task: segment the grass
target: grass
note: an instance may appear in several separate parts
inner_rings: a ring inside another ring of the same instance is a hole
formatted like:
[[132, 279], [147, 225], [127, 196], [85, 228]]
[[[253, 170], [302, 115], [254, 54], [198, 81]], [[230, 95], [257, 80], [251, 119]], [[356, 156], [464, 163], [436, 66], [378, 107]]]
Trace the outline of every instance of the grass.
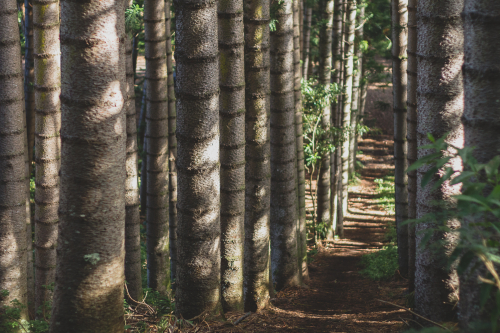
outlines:
[[376, 281], [383, 280], [387, 280], [394, 276], [395, 273], [398, 269], [398, 259], [397, 246], [392, 245], [384, 247], [378, 252], [370, 253], [363, 256], [360, 264], [365, 267], [360, 272], [360, 274], [368, 278]]

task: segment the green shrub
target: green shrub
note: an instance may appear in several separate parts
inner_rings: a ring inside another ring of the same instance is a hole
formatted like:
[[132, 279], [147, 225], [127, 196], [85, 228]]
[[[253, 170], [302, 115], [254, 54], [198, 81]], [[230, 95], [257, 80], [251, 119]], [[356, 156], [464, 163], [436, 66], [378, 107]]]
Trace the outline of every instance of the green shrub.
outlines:
[[366, 277], [376, 281], [383, 280], [387, 280], [391, 278], [395, 273], [398, 269], [398, 259], [397, 246], [389, 245], [391, 246], [383, 247], [380, 251], [364, 255], [361, 260], [361, 265], [365, 268], [360, 271], [360, 274]]

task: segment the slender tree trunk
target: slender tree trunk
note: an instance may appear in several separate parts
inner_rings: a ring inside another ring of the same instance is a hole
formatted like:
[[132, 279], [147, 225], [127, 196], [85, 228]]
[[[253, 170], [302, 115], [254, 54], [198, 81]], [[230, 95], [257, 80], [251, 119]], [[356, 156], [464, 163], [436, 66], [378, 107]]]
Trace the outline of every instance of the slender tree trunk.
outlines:
[[[500, 143], [498, 136], [500, 125], [499, 119], [500, 71], [498, 56], [500, 49], [500, 42], [498, 38], [498, 33], [500, 26], [500, 5], [497, 1], [475, 0], [465, 0], [464, 12], [461, 16], [465, 18], [464, 36], [465, 62], [463, 68], [465, 101], [464, 114], [462, 118], [466, 147], [475, 147], [473, 154], [479, 163], [487, 163], [498, 154]], [[491, 322], [494, 314], [489, 306], [493, 300], [494, 292], [482, 309], [480, 293], [481, 285], [478, 280], [478, 275], [485, 276], [485, 268], [480, 268], [460, 275], [460, 299], [459, 306], [461, 326], [469, 332], [479, 332], [470, 328], [470, 324], [479, 321]], [[498, 241], [499, 235], [497, 231], [490, 237]], [[486, 191], [485, 195], [490, 195]]]
[[133, 63], [133, 68], [134, 76], [136, 73], [137, 62], [138, 54], [138, 49], [139, 37], [139, 33], [133, 37], [133, 47], [132, 45], [133, 51], [132, 55]]
[[309, 73], [310, 53], [310, 38], [311, 34], [312, 12], [312, 8], [306, 8], [306, 20], [304, 28], [303, 52], [303, 76], [304, 80], [308, 80], [308, 76], [313, 74]]
[[177, 168], [178, 172], [178, 253], [176, 299], [176, 313], [190, 319], [205, 312], [217, 312], [220, 307], [220, 267], [221, 263], [220, 240], [221, 231], [219, 213], [220, 208], [219, 143], [219, 80], [217, 20], [217, 2], [208, 0], [176, 1], [176, 33], [177, 89], [177, 109], [178, 113], [177, 126], [178, 150]]
[[219, 105], [220, 125], [221, 201], [221, 277], [222, 303], [224, 311], [243, 311], [243, 257], [244, 235], [245, 193], [245, 90], [244, 55], [243, 0], [228, 0], [219, 2], [218, 17], [220, 76], [220, 98]]
[[[429, 132], [436, 138], [442, 137], [445, 133], [449, 133], [447, 142], [459, 147], [463, 145], [463, 127], [460, 120], [464, 108], [463, 97], [462, 69], [463, 61], [463, 26], [460, 14], [463, 8], [463, 1], [451, 0], [419, 0], [417, 16], [417, 38], [419, 42], [417, 46], [417, 97], [417, 138], [419, 147], [429, 144], [428, 136]], [[444, 253], [439, 254], [429, 246], [421, 246], [425, 230], [436, 227], [436, 223], [419, 223], [416, 228], [417, 238], [415, 293], [415, 308], [418, 313], [433, 321], [447, 321], [455, 319], [455, 308], [458, 291], [458, 278], [455, 271], [446, 267], [447, 256], [453, 249], [452, 245], [458, 236], [452, 232], [434, 232], [428, 244], [447, 239], [450, 244]], [[417, 218], [422, 218], [425, 214], [453, 208], [452, 196], [460, 193], [460, 189], [457, 185], [451, 186], [447, 182], [432, 192], [433, 180], [424, 189], [420, 185], [424, 174], [432, 166], [423, 166], [417, 172]], [[457, 171], [461, 171], [461, 161], [456, 159], [449, 164]], [[449, 220], [446, 225], [453, 229], [459, 227], [459, 221]], [[434, 151], [419, 149], [418, 158], [424, 157]], [[434, 202], [441, 202], [443, 206], [437, 207]]]
[[59, 97], [61, 90], [60, 50], [59, 33], [59, 12], [60, 6], [59, 1], [49, 2], [33, 0], [34, 50], [35, 79], [34, 84], [36, 105], [35, 134], [35, 163], [36, 167], [35, 212], [35, 279], [36, 283], [35, 292], [35, 303], [36, 315], [37, 319], [46, 318], [50, 315], [45, 304], [52, 299], [52, 290], [47, 287], [55, 283], [56, 251], [59, 219], [58, 215], [59, 201], [59, 175], [61, 151], [60, 135], [61, 119], [61, 109]]
[[[128, 35], [125, 42], [126, 89], [124, 110], [126, 114], [127, 137], [126, 148], [126, 183], [125, 188], [126, 192], [125, 201], [126, 218], [125, 223], [125, 277], [127, 284], [128, 292], [133, 300], [142, 301], [141, 255], [140, 236], [140, 213], [139, 209], [140, 203], [138, 183], [138, 154], [137, 127], [134, 86], [133, 57], [132, 40]], [[128, 4], [130, 0], [126, 0], [124, 4]]]
[[360, 124], [363, 124], [364, 122], [366, 103], [367, 94], [368, 86], [368, 82], [366, 76], [366, 65], [367, 61], [366, 57], [363, 57], [362, 61], [361, 70], [361, 78], [360, 89], [359, 104], [358, 109], [359, 107], [359, 112]]
[[[26, 135], [24, 115], [23, 80], [19, 34], [18, 26], [16, 0], [0, 0], [0, 64], [0, 125], [0, 171], [0, 225], [0, 290], [7, 290], [10, 294], [0, 298], [0, 307], [12, 306], [11, 301], [17, 299], [22, 305], [27, 305], [27, 290], [26, 195], [26, 180], [25, 149]], [[20, 319], [29, 320], [27, 309], [22, 309]]]
[[[357, 95], [356, 99], [357, 104], [355, 108], [356, 110], [356, 116], [355, 129], [357, 129], [358, 125], [361, 125], [364, 113], [364, 99], [366, 99], [366, 84], [364, 74], [364, 70], [365, 60], [363, 55], [363, 51], [360, 43], [362, 43], [364, 36], [364, 31], [365, 9], [366, 8], [363, 4], [359, 9], [359, 12], [357, 20], [358, 25], [355, 35], [357, 40], [358, 46], [356, 53], [358, 59], [357, 66], [357, 72], [356, 77], [357, 83], [354, 85], [357, 86]], [[352, 147], [352, 165], [351, 174], [354, 174], [356, 170], [356, 154], [358, 150], [358, 140], [360, 137], [357, 133], [353, 133], [355, 134], [353, 140], [354, 147]]]
[[[417, 22], [416, 18], [417, 6], [417, 0], [409, 0], [408, 3], [408, 68], [407, 72], [408, 76], [407, 95], [407, 137], [408, 153], [407, 157], [409, 166], [416, 162], [417, 158], [417, 65], [417, 60], [416, 56], [417, 46]], [[411, 223], [408, 227], [408, 268], [409, 290], [410, 293], [415, 290], [415, 257], [416, 253], [415, 238], [415, 225]], [[408, 181], [408, 219], [412, 220], [416, 218], [417, 175], [416, 170], [407, 173]]]
[[302, 75], [300, 59], [301, 54], [300, 45], [300, 34], [302, 26], [297, 22], [300, 18], [300, 3], [303, 1], [295, 0], [293, 1], [294, 8], [294, 84], [295, 116], [296, 149], [297, 159], [297, 166], [298, 212], [298, 223], [297, 227], [298, 233], [298, 250], [299, 268], [302, 274], [302, 280], [307, 281], [309, 277], [307, 265], [307, 237], [306, 216], [305, 193], [305, 170], [304, 159], [303, 136], [303, 121], [301, 83]]
[[302, 57], [304, 50], [303, 51], [304, 41], [304, 0], [298, 0], [298, 11], [299, 11], [298, 15], [298, 19], [299, 39], [299, 59], [303, 61]]
[[167, 294], [170, 290], [169, 234], [168, 217], [169, 219], [168, 182], [168, 90], [167, 82], [168, 78], [166, 58], [165, 9], [165, 0], [146, 0], [144, 6], [146, 65], [146, 77], [147, 83], [146, 98], [147, 102], [146, 127], [147, 149], [147, 207], [146, 211], [147, 229], [147, 254], [148, 276], [148, 287], [156, 290], [162, 294]]
[[62, 142], [60, 202], [59, 215], [60, 221], [57, 254], [56, 283], [53, 301], [50, 332], [88, 332], [99, 333], [124, 332], [123, 304], [125, 237], [126, 122], [124, 108], [126, 90], [124, 50], [124, 0], [90, 0], [83, 3], [70, 1], [62, 1], [61, 34], [61, 93], [62, 115], [61, 138]]
[[276, 14], [277, 22], [275, 31], [271, 33], [271, 162], [271, 251], [273, 278], [277, 290], [300, 283], [300, 276], [298, 267], [297, 248], [296, 213], [297, 195], [296, 180], [297, 176], [294, 110], [294, 79], [293, 56], [293, 22], [292, 1], [284, 2]]
[[407, 144], [406, 140], [407, 128], [406, 116], [407, 112], [407, 75], [406, 71], [407, 67], [407, 56], [406, 52], [407, 44], [407, 25], [408, 19], [407, 10], [408, 0], [392, 0], [392, 56], [393, 62], [392, 71], [393, 93], [394, 129], [394, 150], [395, 172], [395, 204], [397, 237], [399, 270], [402, 276], [406, 278], [408, 271], [408, 225], [402, 225], [408, 218], [408, 180], [406, 172], [407, 166]]
[[146, 129], [145, 116], [147, 113], [147, 98], [146, 100], [147, 92], [147, 80], [145, 80], [143, 86], [142, 94], [141, 111], [141, 120], [144, 116], [144, 123], [141, 123], [140, 128], [143, 132], [142, 137], [142, 152], [141, 175], [140, 198], [140, 206], [141, 204], [140, 212], [141, 216], [146, 216], [147, 206], [147, 142], [145, 134]]
[[270, 279], [270, 187], [271, 183], [270, 154], [270, 95], [269, 23], [270, 15], [270, 0], [244, 0], [245, 55], [245, 100], [246, 114], [245, 119], [246, 129], [245, 133], [246, 143], [245, 158], [246, 162], [245, 177], [245, 214], [244, 275], [244, 295], [245, 311], [255, 312], [266, 307], [268, 303], [272, 286]]
[[[332, 61], [332, 34], [333, 20], [334, 0], [322, 0], [320, 10], [324, 24], [321, 25], [320, 36], [319, 53], [320, 61], [318, 70], [319, 78], [319, 84], [323, 85], [326, 91], [330, 89]], [[326, 152], [321, 157], [321, 166], [319, 169], [317, 185], [317, 225], [322, 223], [327, 226], [331, 225], [330, 216], [330, 210], [331, 206], [330, 195], [331, 186], [330, 175], [330, 153]], [[321, 126], [324, 130], [328, 131], [331, 124], [331, 106], [328, 101], [322, 112]]]
[[[171, 27], [171, 0], [165, 2], [166, 31], [167, 41], [166, 39], [167, 57], [168, 85], [168, 115], [169, 137], [169, 223], [171, 279], [175, 281], [177, 262], [177, 173], [176, 168], [177, 148], [176, 127], [176, 103], [174, 83], [174, 76], [172, 60]], [[175, 283], [172, 287], [175, 288]]]

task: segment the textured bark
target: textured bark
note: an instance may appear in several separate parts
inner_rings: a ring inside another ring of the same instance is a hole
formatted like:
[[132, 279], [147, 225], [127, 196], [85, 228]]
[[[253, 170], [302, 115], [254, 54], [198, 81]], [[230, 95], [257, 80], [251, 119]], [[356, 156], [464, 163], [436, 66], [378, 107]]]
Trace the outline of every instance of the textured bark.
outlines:
[[270, 53], [271, 71], [271, 158], [271, 254], [273, 281], [277, 290], [300, 283], [300, 275], [298, 270], [296, 217], [297, 194], [296, 181], [297, 177], [294, 108], [294, 79], [293, 56], [293, 21], [292, 2], [284, 2], [276, 14], [277, 23], [275, 31], [271, 33], [271, 49]]
[[141, 109], [141, 113], [144, 117], [143, 141], [142, 146], [143, 147], [142, 151], [141, 176], [140, 199], [140, 203], [141, 207], [140, 210], [141, 216], [146, 216], [147, 204], [147, 145], [147, 141], [145, 135], [146, 125], [145, 120], [145, 114], [147, 114], [147, 102], [146, 98], [147, 92], [147, 80], [145, 80], [143, 85], [142, 96]]
[[35, 79], [34, 83], [36, 107], [35, 132], [35, 163], [36, 169], [35, 188], [35, 271], [35, 308], [42, 311], [36, 314], [37, 318], [46, 318], [49, 314], [44, 304], [52, 299], [52, 291], [47, 287], [55, 282], [56, 252], [59, 219], [58, 215], [59, 201], [59, 175], [61, 152], [60, 134], [61, 120], [61, 109], [59, 97], [61, 90], [60, 50], [59, 33], [59, 0], [51, 2], [33, 0], [34, 39]]
[[[0, 184], [0, 290], [8, 290], [10, 295], [0, 298], [0, 307], [11, 306], [11, 301], [16, 299], [22, 304], [27, 305], [27, 273], [26, 192], [26, 178], [25, 151], [26, 133], [25, 129], [23, 89], [22, 81], [23, 77], [20, 53], [20, 44], [17, 17], [16, 0], [0, 0], [0, 7], [0, 69], [0, 131]], [[21, 313], [21, 319], [28, 319], [28, 312], [24, 309]]]
[[306, 8], [306, 16], [305, 20], [306, 20], [304, 28], [304, 34], [303, 32], [304, 37], [303, 42], [303, 76], [304, 80], [308, 80], [309, 71], [308, 73], [309, 68], [310, 56], [310, 38], [311, 34], [312, 12], [312, 8]]
[[300, 46], [301, 45], [300, 38], [301, 26], [298, 22], [300, 18], [300, 7], [299, 0], [294, 0], [293, 4], [294, 14], [294, 83], [295, 115], [296, 148], [297, 160], [297, 168], [298, 220], [297, 231], [298, 229], [298, 251], [299, 267], [302, 273], [302, 279], [306, 281], [309, 277], [307, 265], [307, 233], [306, 220], [305, 197], [305, 170], [304, 159], [303, 136], [303, 121], [301, 85], [302, 74], [300, 60], [301, 53]]
[[125, 95], [124, 0], [90, 0], [83, 3], [70, 1], [61, 2], [61, 105], [62, 113], [61, 132], [62, 148], [61, 153], [59, 227], [57, 254], [56, 284], [54, 293], [50, 332], [86, 332], [101, 333], [124, 332], [123, 301], [125, 245], [125, 198], [126, 122], [124, 109]]
[[[357, 45], [356, 53], [357, 57], [357, 68], [354, 86], [357, 87], [356, 92], [356, 99], [353, 93], [353, 105], [355, 101], [357, 106], [352, 108], [356, 110], [355, 124], [355, 128], [362, 123], [364, 103], [362, 104], [363, 99], [366, 99], [366, 80], [364, 77], [364, 61], [363, 52], [359, 43], [363, 42], [364, 34], [365, 6], [360, 6], [357, 21], [358, 26], [355, 34]], [[356, 170], [356, 153], [358, 150], [358, 141], [359, 135], [355, 134], [351, 143], [351, 174], [354, 174]]]
[[218, 20], [220, 75], [220, 96], [219, 107], [220, 123], [221, 203], [221, 277], [222, 303], [224, 311], [243, 311], [243, 257], [244, 235], [245, 193], [245, 90], [244, 55], [243, 0], [220, 0], [218, 4]]
[[[417, 6], [417, 0], [408, 0], [408, 44], [407, 50], [408, 58], [408, 68], [407, 72], [408, 76], [407, 95], [407, 139], [408, 151], [407, 158], [409, 166], [416, 162], [417, 158], [417, 136], [416, 132], [417, 128], [417, 60], [416, 56], [417, 46], [417, 22], [416, 18]], [[408, 268], [409, 290], [410, 293], [415, 290], [415, 258], [416, 252], [415, 237], [415, 225], [412, 224], [408, 226]], [[408, 172], [408, 219], [416, 219], [416, 213], [417, 170]]]
[[[174, 83], [174, 77], [172, 61], [171, 28], [171, 20], [170, 1], [165, 1], [166, 33], [167, 39], [166, 43], [167, 53], [168, 87], [168, 115], [169, 137], [169, 224], [170, 254], [171, 280], [175, 281], [177, 262], [177, 175], [176, 166], [175, 164], [177, 156], [177, 139], [175, 135], [176, 129], [176, 103]], [[176, 288], [174, 284], [172, 288]]]
[[395, 172], [395, 208], [397, 235], [398, 255], [399, 270], [402, 276], [406, 277], [408, 272], [408, 225], [402, 225], [408, 218], [408, 180], [406, 172], [407, 166], [407, 144], [406, 140], [407, 128], [406, 115], [407, 117], [407, 56], [406, 52], [407, 46], [407, 25], [408, 19], [407, 8], [408, 0], [392, 0], [392, 72], [393, 94], [394, 130], [394, 150]]
[[[465, 103], [462, 120], [464, 127], [465, 147], [475, 147], [473, 154], [479, 163], [487, 163], [498, 154], [500, 143], [498, 135], [500, 129], [499, 108], [500, 80], [500, 68], [498, 58], [500, 50], [500, 42], [498, 38], [498, 33], [500, 26], [500, 4], [495, 1], [477, 0], [465, 0], [463, 16], [465, 20], [464, 29], [465, 62], [463, 67]], [[485, 269], [481, 268], [474, 271], [465, 273], [460, 278], [460, 299], [459, 306], [461, 326], [466, 329], [472, 323], [476, 321], [491, 321], [492, 315], [487, 302], [485, 308], [481, 310], [480, 301], [480, 292], [481, 287], [477, 279], [478, 275], [485, 276]], [[491, 235], [498, 240], [498, 233]], [[488, 302], [495, 301], [491, 298]], [[474, 332], [478, 330], [469, 330]]]
[[[125, 44], [126, 89], [124, 110], [126, 114], [127, 137], [126, 146], [126, 158], [125, 209], [126, 213], [125, 228], [125, 277], [129, 294], [135, 301], [142, 301], [141, 257], [140, 234], [140, 213], [139, 208], [140, 204], [138, 182], [138, 162], [137, 121], [135, 103], [133, 62], [132, 53], [132, 40], [128, 35]], [[125, 0], [126, 4], [130, 0]]]
[[269, 33], [270, 5], [269, 0], [244, 0], [245, 64], [245, 105], [246, 111], [245, 122], [246, 126], [245, 133], [246, 146], [245, 155], [246, 164], [245, 175], [245, 213], [244, 274], [244, 295], [245, 311], [255, 312], [267, 306], [272, 288], [270, 277], [270, 187], [271, 183], [270, 154], [270, 122], [269, 118], [270, 106], [270, 74]]
[[[318, 82], [326, 88], [324, 89], [330, 89], [332, 61], [332, 34], [333, 20], [334, 0], [322, 0], [320, 10], [324, 24], [322, 24], [320, 32], [319, 51], [319, 63], [318, 74], [319, 78]], [[321, 166], [320, 164], [317, 186], [317, 225], [322, 223], [328, 226], [331, 224], [330, 217], [330, 213], [331, 203], [330, 198], [331, 182], [330, 178], [331, 174], [331, 166], [330, 153], [326, 152], [321, 157]], [[328, 101], [325, 108], [322, 111], [321, 125], [324, 130], [328, 130], [331, 124], [331, 107]]]
[[176, 313], [190, 319], [205, 312], [217, 312], [220, 307], [220, 236], [221, 232], [219, 213], [220, 207], [219, 144], [219, 86], [217, 0], [176, 0], [176, 41], [177, 83], [176, 87], [178, 116], [177, 123], [178, 154], [177, 159], [178, 183], [178, 253], [176, 297]]
[[147, 206], [146, 210], [147, 230], [147, 245], [148, 287], [156, 290], [163, 294], [167, 294], [170, 289], [170, 280], [168, 208], [169, 208], [168, 193], [168, 93], [167, 81], [168, 77], [166, 59], [165, 8], [165, 0], [146, 0], [144, 6], [145, 42], [146, 72], [147, 87], [146, 91], [147, 109], [146, 119], [147, 159]]
[[[463, 28], [460, 14], [463, 7], [463, 1], [451, 0], [420, 0], [418, 5], [417, 20], [417, 72], [418, 76], [417, 91], [417, 139], [419, 147], [429, 144], [428, 132], [438, 139], [449, 131], [448, 142], [459, 147], [463, 145], [463, 129], [460, 120], [463, 110], [463, 89], [462, 76], [463, 52]], [[423, 237], [422, 232], [436, 225], [431, 223], [421, 223], [416, 226], [417, 239], [415, 294], [415, 308], [418, 313], [434, 321], [446, 321], [454, 319], [454, 315], [458, 289], [458, 279], [454, 270], [446, 269], [446, 256], [454, 249], [449, 245], [441, 256], [427, 246], [420, 246]], [[460, 194], [460, 188], [446, 183], [434, 191], [430, 191], [435, 180], [424, 188], [420, 186], [423, 175], [431, 166], [423, 166], [417, 172], [417, 218], [421, 218], [427, 213], [439, 211], [444, 208], [433, 205], [434, 202], [441, 202], [446, 206], [453, 207], [452, 195]], [[439, 233], [435, 232], [428, 244], [432, 244], [438, 240], [445, 239], [452, 244], [456, 239], [457, 235], [453, 233]], [[461, 170], [461, 161], [455, 160], [449, 164], [457, 171]], [[421, 158], [434, 151], [419, 149], [417, 158]], [[460, 225], [457, 221], [451, 220], [446, 223], [453, 229]]]
[[300, 60], [302, 60], [304, 41], [304, 25], [303, 27], [304, 19], [304, 0], [298, 0], [298, 12], [299, 10], [298, 16], [299, 42], [299, 55]]

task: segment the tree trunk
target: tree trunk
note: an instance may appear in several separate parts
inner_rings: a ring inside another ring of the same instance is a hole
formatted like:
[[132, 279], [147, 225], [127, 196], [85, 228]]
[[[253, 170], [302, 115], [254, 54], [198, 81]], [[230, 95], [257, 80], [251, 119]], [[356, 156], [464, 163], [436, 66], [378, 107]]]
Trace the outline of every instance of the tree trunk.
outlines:
[[245, 200], [245, 87], [244, 64], [244, 37], [243, 14], [243, 0], [229, 0], [219, 2], [218, 17], [220, 73], [220, 100], [219, 105], [220, 125], [221, 201], [221, 277], [222, 303], [224, 311], [243, 311], [243, 256]]
[[126, 89], [124, 50], [125, 27], [124, 0], [90, 0], [83, 3], [70, 1], [61, 2], [61, 93], [62, 115], [61, 138], [62, 142], [60, 200], [59, 216], [60, 220], [57, 254], [56, 283], [54, 294], [51, 321], [51, 332], [86, 332], [101, 333], [124, 332], [123, 300], [125, 246], [125, 198], [126, 122], [124, 108]]
[[[167, 41], [166, 39], [167, 57], [168, 85], [168, 112], [169, 146], [169, 225], [170, 255], [171, 281], [175, 281], [177, 262], [177, 173], [176, 169], [177, 149], [176, 126], [176, 103], [174, 83], [174, 76], [172, 60], [171, 27], [171, 0], [165, 2], [166, 31]], [[175, 284], [172, 284], [173, 289], [175, 289]]]
[[[126, 185], [125, 208], [126, 212], [125, 229], [125, 275], [128, 291], [133, 300], [142, 301], [141, 255], [140, 236], [140, 213], [139, 208], [140, 204], [138, 182], [138, 158], [137, 127], [134, 86], [133, 57], [132, 40], [128, 35], [125, 41], [126, 86], [125, 103], [124, 109], [126, 114], [127, 137], [126, 148]], [[127, 4], [129, 0], [124, 1]]]
[[273, 280], [277, 290], [300, 283], [300, 276], [298, 267], [297, 248], [296, 214], [297, 194], [296, 181], [297, 177], [294, 108], [294, 79], [293, 56], [293, 21], [292, 2], [290, 1], [282, 4], [276, 15], [276, 31], [271, 33], [271, 159], [271, 253]]
[[[25, 129], [23, 89], [22, 81], [23, 77], [20, 53], [20, 46], [16, 0], [0, 0], [0, 7], [0, 69], [0, 131], [0, 184], [0, 290], [7, 290], [9, 295], [0, 298], [0, 307], [12, 306], [11, 301], [17, 299], [22, 305], [27, 305], [27, 290], [26, 197], [26, 178], [25, 151], [26, 133]], [[21, 313], [21, 319], [28, 320], [28, 312], [25, 308]]]
[[406, 278], [408, 271], [408, 225], [402, 225], [408, 218], [408, 180], [406, 172], [407, 166], [407, 145], [406, 141], [407, 127], [406, 117], [407, 111], [407, 75], [406, 71], [407, 67], [407, 57], [406, 53], [407, 43], [407, 25], [408, 19], [407, 8], [408, 0], [392, 0], [392, 57], [393, 61], [392, 68], [393, 96], [394, 128], [394, 152], [395, 174], [395, 205], [397, 236], [399, 270], [402, 276]]
[[[319, 78], [318, 83], [324, 86], [325, 90], [330, 88], [332, 60], [332, 34], [333, 20], [334, 0], [322, 0], [320, 10], [324, 24], [322, 24], [320, 32], [319, 51], [319, 65], [318, 70]], [[330, 153], [326, 152], [321, 157], [321, 166], [319, 170], [317, 185], [317, 225], [323, 224], [330, 227], [330, 208], [331, 203], [330, 198], [331, 183], [330, 178]], [[326, 132], [331, 125], [331, 107], [328, 101], [325, 108], [322, 111], [321, 125]]]
[[[466, 147], [475, 147], [473, 154], [479, 163], [487, 163], [498, 154], [500, 143], [498, 136], [500, 125], [499, 119], [500, 69], [498, 59], [500, 48], [498, 33], [500, 26], [500, 5], [497, 1], [473, 0], [465, 0], [463, 16], [465, 18], [464, 33], [465, 62], [463, 68], [465, 101], [464, 114], [462, 118]], [[461, 326], [465, 329], [470, 329], [470, 324], [479, 321], [491, 322], [494, 314], [489, 306], [493, 300], [493, 293], [483, 309], [481, 308], [480, 295], [481, 285], [478, 281], [478, 275], [485, 276], [485, 268], [479, 268], [474, 271], [465, 273], [460, 276], [460, 299], [459, 306]], [[498, 241], [498, 231], [490, 237]], [[477, 332], [477, 330], [469, 330], [469, 332]]]
[[309, 76], [309, 74], [313, 74], [308, 72], [309, 68], [310, 56], [310, 40], [311, 32], [312, 12], [312, 8], [306, 8], [306, 20], [304, 28], [303, 52], [303, 76], [304, 80], [308, 80]]
[[[357, 96], [355, 100], [357, 104], [355, 108], [356, 110], [356, 116], [355, 129], [357, 129], [358, 125], [361, 125], [364, 113], [364, 101], [366, 98], [366, 80], [364, 76], [364, 69], [365, 61], [360, 43], [362, 43], [364, 35], [365, 6], [360, 6], [357, 21], [359, 27], [357, 27], [355, 34], [358, 44], [356, 53], [358, 57], [356, 79], [357, 81], [354, 85], [358, 87], [356, 90]], [[356, 154], [358, 150], [358, 139], [361, 137], [355, 131], [353, 139], [353, 147], [351, 148], [352, 160], [352, 165], [351, 174], [354, 174], [356, 170]]]
[[50, 314], [50, 310], [44, 305], [52, 299], [52, 290], [47, 287], [55, 283], [56, 251], [59, 219], [58, 215], [59, 201], [59, 176], [61, 149], [60, 137], [61, 117], [61, 108], [59, 99], [61, 83], [59, 27], [59, 12], [60, 6], [58, 1], [48, 3], [43, 1], [33, 0], [35, 74], [34, 84], [36, 105], [35, 134], [35, 163], [36, 167], [35, 212], [35, 256], [36, 260], [35, 269], [35, 306], [37, 319], [47, 318]]
[[141, 175], [140, 198], [140, 206], [141, 204], [140, 212], [141, 216], [146, 216], [147, 206], [147, 142], [145, 134], [146, 129], [145, 116], [147, 113], [147, 101], [146, 97], [147, 93], [147, 80], [144, 80], [142, 92], [141, 114], [144, 118], [144, 122], [140, 124], [140, 131], [142, 127], [143, 134], [142, 137], [142, 151], [141, 158], [142, 156], [141, 169]]
[[176, 0], [176, 50], [175, 54], [177, 63], [177, 109], [178, 113], [177, 126], [178, 150], [177, 168], [178, 172], [178, 253], [176, 297], [176, 314], [185, 318], [191, 318], [206, 312], [217, 312], [220, 307], [220, 267], [221, 263], [220, 240], [221, 231], [219, 213], [220, 208], [219, 143], [219, 79], [217, 21], [217, 2], [202, 0]]
[[296, 149], [297, 159], [297, 165], [298, 213], [298, 223], [297, 227], [298, 233], [298, 260], [299, 268], [301, 271], [303, 281], [309, 280], [309, 275], [307, 265], [307, 235], [305, 197], [305, 170], [304, 159], [303, 136], [303, 121], [301, 83], [302, 75], [300, 59], [301, 53], [300, 47], [301, 25], [299, 25], [300, 14], [300, 7], [299, 0], [294, 0], [293, 4], [294, 6], [294, 84], [295, 116]]
[[[463, 145], [463, 128], [460, 120], [463, 110], [463, 90], [462, 75], [463, 53], [463, 27], [460, 15], [463, 7], [463, 1], [451, 0], [419, 0], [417, 22], [417, 40], [422, 42], [417, 44], [417, 97], [417, 141], [419, 147], [429, 144], [428, 132], [438, 139], [449, 132], [447, 142], [459, 147]], [[453, 249], [452, 245], [458, 236], [452, 232], [433, 232], [429, 245], [444, 239], [451, 243], [445, 252], [439, 255], [428, 245], [422, 248], [423, 232], [437, 225], [432, 223], [419, 223], [416, 228], [417, 236], [416, 240], [417, 252], [416, 257], [415, 308], [418, 313], [429, 319], [440, 322], [454, 320], [458, 289], [458, 279], [455, 271], [446, 268], [446, 257]], [[445, 208], [450, 210], [453, 206], [452, 196], [460, 193], [460, 189], [457, 185], [451, 186], [447, 182], [432, 192], [433, 180], [424, 189], [420, 185], [424, 174], [432, 166], [423, 166], [417, 172], [417, 219], [428, 213], [437, 212], [444, 208], [432, 204], [440, 201]], [[461, 160], [454, 160], [449, 163], [457, 171], [461, 170]], [[420, 149], [417, 154], [419, 159], [434, 151]], [[456, 220], [448, 220], [446, 225], [453, 229], [460, 225]]]
[[168, 185], [168, 92], [167, 81], [168, 77], [166, 60], [165, 7], [165, 0], [146, 0], [144, 5], [146, 72], [147, 87], [146, 94], [147, 105], [146, 126], [147, 150], [147, 207], [146, 211], [147, 229], [147, 250], [148, 286], [164, 295], [170, 292], [169, 232], [168, 220], [169, 216]]
[[272, 288], [270, 278], [270, 243], [269, 239], [270, 225], [270, 141], [270, 128], [269, 117], [270, 99], [269, 95], [270, 87], [269, 32], [270, 6], [269, 0], [244, 0], [245, 55], [245, 85], [246, 129], [245, 134], [246, 142], [245, 161], [246, 159], [245, 179], [246, 185], [245, 206], [244, 285], [244, 295], [245, 311], [255, 312], [267, 306]]
[[[408, 153], [407, 157], [409, 166], [416, 162], [417, 158], [417, 135], [416, 131], [417, 127], [417, 60], [416, 56], [417, 46], [417, 22], [416, 18], [417, 6], [417, 0], [408, 0], [408, 68], [407, 72], [408, 76], [407, 97], [407, 137]], [[408, 268], [409, 290], [410, 293], [415, 290], [415, 257], [416, 253], [415, 238], [415, 225], [411, 223], [408, 227]], [[417, 175], [416, 170], [407, 173], [408, 181], [408, 219], [412, 220], [416, 218]]]

